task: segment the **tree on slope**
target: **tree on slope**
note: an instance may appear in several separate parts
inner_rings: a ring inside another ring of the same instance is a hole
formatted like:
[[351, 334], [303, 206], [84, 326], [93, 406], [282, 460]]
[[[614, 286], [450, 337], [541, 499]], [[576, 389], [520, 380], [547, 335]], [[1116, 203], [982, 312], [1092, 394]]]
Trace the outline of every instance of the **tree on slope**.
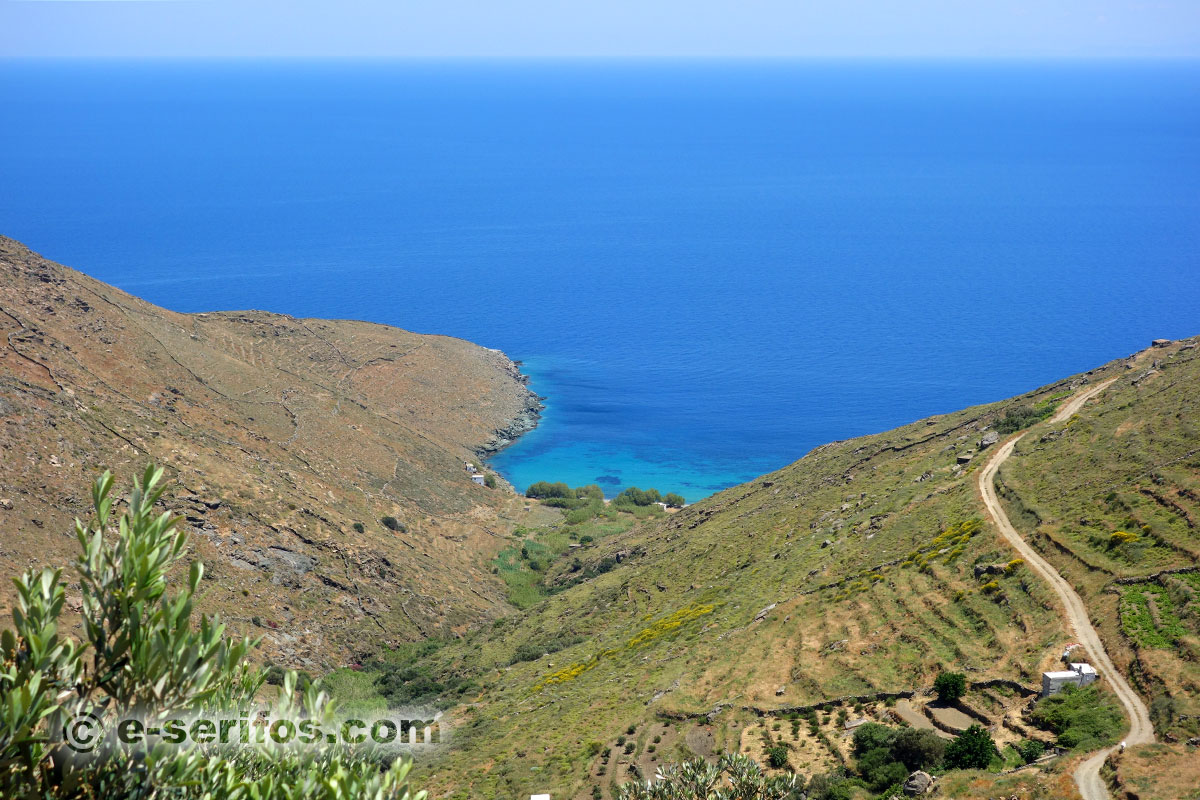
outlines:
[[[14, 629], [0, 631], [0, 797], [106, 800], [167, 797], [183, 800], [220, 797], [235, 800], [340, 800], [351, 797], [375, 800], [423, 800], [425, 792], [411, 793], [407, 780], [410, 763], [399, 758], [388, 768], [371, 756], [323, 742], [308, 748], [281, 746], [271, 741], [225, 753], [203, 744], [168, 748], [160, 743], [129, 753], [105, 744], [81, 758], [68, 747], [68, 724], [87, 717], [104, 729], [133, 712], [167, 715], [183, 712], [250, 711], [266, 675], [244, 663], [257, 641], [227, 639], [221, 621], [205, 615], [193, 620], [193, 601], [204, 572], [200, 562], [191, 563], [183, 589], [168, 595], [167, 574], [186, 554], [187, 536], [171, 515], [154, 510], [162, 494], [162, 470], [150, 465], [135, 483], [122, 514], [113, 521], [112, 475], [104, 472], [91, 489], [95, 518], [86, 525], [77, 520], [75, 532], [81, 552], [75, 565], [82, 595], [83, 643], [59, 634], [58, 623], [65, 599], [61, 570], [30, 570], [16, 580], [18, 598], [13, 611]], [[296, 701], [296, 673], [287, 672], [270, 717], [304, 719], [332, 725], [332, 706], [318, 689], [310, 685]]]

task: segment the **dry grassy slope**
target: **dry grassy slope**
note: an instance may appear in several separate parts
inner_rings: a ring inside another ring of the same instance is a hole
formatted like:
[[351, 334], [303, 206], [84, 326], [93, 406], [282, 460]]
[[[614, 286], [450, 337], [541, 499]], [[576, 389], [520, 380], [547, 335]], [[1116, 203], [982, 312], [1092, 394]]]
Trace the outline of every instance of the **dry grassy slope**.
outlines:
[[[1129, 372], [1122, 360], [1011, 400], [924, 420], [878, 435], [825, 445], [788, 467], [694, 505], [660, 523], [642, 526], [578, 555], [590, 564], [620, 554], [622, 563], [611, 571], [553, 596], [516, 621], [483, 632], [439, 654], [441, 667], [481, 675], [486, 688], [472, 703], [453, 712], [459, 726], [455, 747], [426, 767], [432, 788], [465, 796], [514, 796], [536, 790], [583, 796], [599, 762], [588, 754], [589, 740], [610, 746], [627, 725], [662, 716], [695, 717], [723, 705], [733, 709], [714, 716], [716, 741], [737, 741], [726, 729], [749, 710], [771, 711], [837, 697], [926, 688], [940, 668], [964, 669], [973, 682], [999, 677], [1035, 686], [1069, 640], [1053, 593], [1025, 569], [976, 578], [974, 565], [1005, 565], [1013, 553], [987, 525], [962, 526], [983, 516], [972, 473], [983, 457], [958, 465], [958, 458], [976, 451], [983, 432], [1011, 407], [1055, 402], [1081, 386]], [[534, 661], [507, 666], [517, 646], [566, 634], [584, 636], [584, 642]], [[1194, 382], [1183, 394], [1145, 412], [1172, 417], [1196, 396]], [[1028, 439], [1032, 445], [1046, 432], [1068, 441], [1084, 428], [1075, 421], [1068, 426], [1041, 425]], [[1085, 446], [1058, 470], [1080, 472], [1092, 464], [1094, 446]], [[602, 781], [628, 779], [615, 757]], [[1130, 357], [1148, 368], [1151, 353]], [[675, 748], [664, 759], [683, 754]]]
[[[87, 486], [101, 468], [110, 467], [124, 482], [150, 458], [167, 466], [173, 479], [168, 506], [186, 516], [196, 550], [209, 567], [203, 604], [247, 630], [258, 616], [269, 656], [300, 667], [342, 657], [365, 641], [401, 640], [456, 631], [507, 608], [497, 582], [483, 568], [516, 502], [510, 494], [473, 485], [461, 466], [534, 402], [513, 362], [500, 353], [452, 338], [421, 335], [363, 322], [306, 320], [254, 311], [187, 315], [164, 310], [36, 255], [12, 240], [0, 238], [0, 481], [0, 499], [11, 500], [11, 508], [0, 508], [0, 572], [9, 575], [33, 565], [66, 563], [73, 555], [72, 518], [87, 513]], [[402, 520], [409, 532], [398, 535], [380, 526], [385, 514]]]
[[[1152, 718], [1160, 736], [1173, 735], [1182, 740], [1200, 734], [1200, 408], [1200, 346], [1194, 339], [1155, 349], [1127, 369], [1093, 404], [1088, 413], [1058, 435], [1026, 438], [999, 473], [1011, 510], [1025, 519], [1022, 527], [1035, 535], [1030, 540], [1079, 589], [1115, 661], [1150, 702]], [[1120, 531], [1137, 536], [1126, 544], [1114, 543], [1113, 535]]]

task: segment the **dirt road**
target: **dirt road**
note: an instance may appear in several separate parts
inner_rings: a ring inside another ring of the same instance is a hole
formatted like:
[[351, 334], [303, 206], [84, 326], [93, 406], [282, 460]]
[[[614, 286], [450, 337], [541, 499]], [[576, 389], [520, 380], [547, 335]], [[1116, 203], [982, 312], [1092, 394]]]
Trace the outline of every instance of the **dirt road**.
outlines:
[[[979, 491], [988, 514], [1005, 539], [1009, 541], [1030, 568], [1048, 582], [1063, 604], [1069, 624], [1078, 642], [1083, 645], [1097, 670], [1117, 696], [1131, 722], [1131, 728], [1125, 740], [1128, 744], [1153, 742], [1154, 736], [1147, 709], [1141, 698], [1114, 667], [1080, 597], [1069, 583], [1021, 537], [1006, 515], [996, 494], [994, 480], [999, 467], [1013, 453], [1016, 443], [1026, 434], [1022, 433], [1006, 441], [992, 456], [978, 475]], [[1091, 755], [1076, 770], [1074, 777], [1084, 800], [1105, 800], [1110, 797], [1099, 770], [1113, 747]], [[1102, 392], [1115, 378], [1080, 391], [1066, 402], [1052, 418], [1049, 424], [1060, 424], [1078, 412], [1088, 400]]]

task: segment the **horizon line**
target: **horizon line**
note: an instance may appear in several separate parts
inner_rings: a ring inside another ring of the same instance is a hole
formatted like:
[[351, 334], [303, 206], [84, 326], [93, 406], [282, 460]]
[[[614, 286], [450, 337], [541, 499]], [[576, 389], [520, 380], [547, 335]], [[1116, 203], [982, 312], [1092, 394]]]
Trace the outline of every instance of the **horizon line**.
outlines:
[[903, 54], [877, 55], [845, 54], [805, 55], [644, 55], [622, 54], [588, 55], [526, 55], [504, 54], [460, 55], [391, 55], [320, 54], [254, 55], [240, 54], [218, 55], [183, 55], [161, 54], [122, 55], [112, 54], [0, 54], [0, 62], [29, 61], [266, 61], [325, 62], [493, 62], [497, 61], [552, 62], [574, 61], [599, 62], [893, 62], [1027, 62], [1200, 61], [1200, 54], [1173, 54], [1005, 54], [1001, 55]]

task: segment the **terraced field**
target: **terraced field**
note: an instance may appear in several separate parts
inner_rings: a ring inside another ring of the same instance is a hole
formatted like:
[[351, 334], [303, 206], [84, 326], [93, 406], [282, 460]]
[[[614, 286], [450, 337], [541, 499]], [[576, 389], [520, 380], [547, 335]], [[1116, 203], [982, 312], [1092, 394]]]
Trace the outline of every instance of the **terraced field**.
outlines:
[[[479, 691], [447, 712], [456, 729], [456, 746], [422, 768], [432, 788], [455, 797], [510, 796], [543, 791], [588, 798], [602, 766], [605, 797], [634, 764], [601, 755], [630, 724], [639, 730], [671, 719], [688, 725], [669, 749], [678, 755], [700, 739], [717, 748], [749, 747], [744, 715], [778, 718], [785, 739], [791, 736], [789, 712], [815, 704], [881, 702], [882, 695], [921, 690], [942, 668], [964, 671], [972, 682], [1000, 679], [1035, 687], [1069, 641], [1055, 596], [989, 527], [974, 488], [974, 471], [987, 453], [986, 432], [1020, 419], [1037, 425], [999, 475], [1007, 510], [1051, 552], [1050, 537], [1101, 536], [1081, 555], [1107, 569], [1088, 601], [1116, 620], [1119, 588], [1102, 588], [1123, 574], [1184, 564], [1192, 540], [1174, 513], [1142, 492], [1115, 486], [1116, 495], [1139, 516], [1138, 542], [1108, 544], [1119, 525], [1054, 525], [1042, 493], [1028, 493], [1032, 458], [1054, 458], [1037, 473], [1062, 477], [1036, 484], [1058, 497], [1092, 493], [1088, 508], [1112, 509], [1110, 469], [1132, 469], [1143, 448], [1129, 424], [1118, 437], [1114, 429], [1134, 419], [1157, 433], [1152, 446], [1162, 474], [1194, 475], [1186, 454], [1192, 436], [1186, 416], [1197, 377], [1184, 343], [1124, 360], [1004, 402], [921, 421], [883, 434], [824, 445], [790, 466], [661, 519], [574, 548], [545, 569], [544, 584], [559, 582], [575, 567], [590, 577], [539, 599], [525, 611], [440, 649], [430, 661], [431, 670], [476, 676]], [[1118, 391], [1078, 417], [1052, 425], [1041, 420], [1077, 389], [1116, 377]], [[1187, 604], [1154, 602], [1144, 611], [1156, 626], [1185, 622]], [[559, 636], [575, 644], [515, 663], [513, 657]], [[789, 741], [792, 767], [808, 770], [800, 754], [821, 752]], [[1174, 394], [1154, 387], [1157, 374], [1179, 384]], [[1073, 581], [1090, 574], [1079, 561], [1064, 572]], [[1164, 490], [1182, 506], [1187, 499], [1181, 486]], [[1103, 631], [1107, 640], [1124, 636], [1115, 623]], [[1108, 415], [1113, 404], [1128, 406], [1119, 421]], [[1157, 373], [1133, 383], [1157, 359]], [[1000, 703], [995, 718], [1011, 716]]]

